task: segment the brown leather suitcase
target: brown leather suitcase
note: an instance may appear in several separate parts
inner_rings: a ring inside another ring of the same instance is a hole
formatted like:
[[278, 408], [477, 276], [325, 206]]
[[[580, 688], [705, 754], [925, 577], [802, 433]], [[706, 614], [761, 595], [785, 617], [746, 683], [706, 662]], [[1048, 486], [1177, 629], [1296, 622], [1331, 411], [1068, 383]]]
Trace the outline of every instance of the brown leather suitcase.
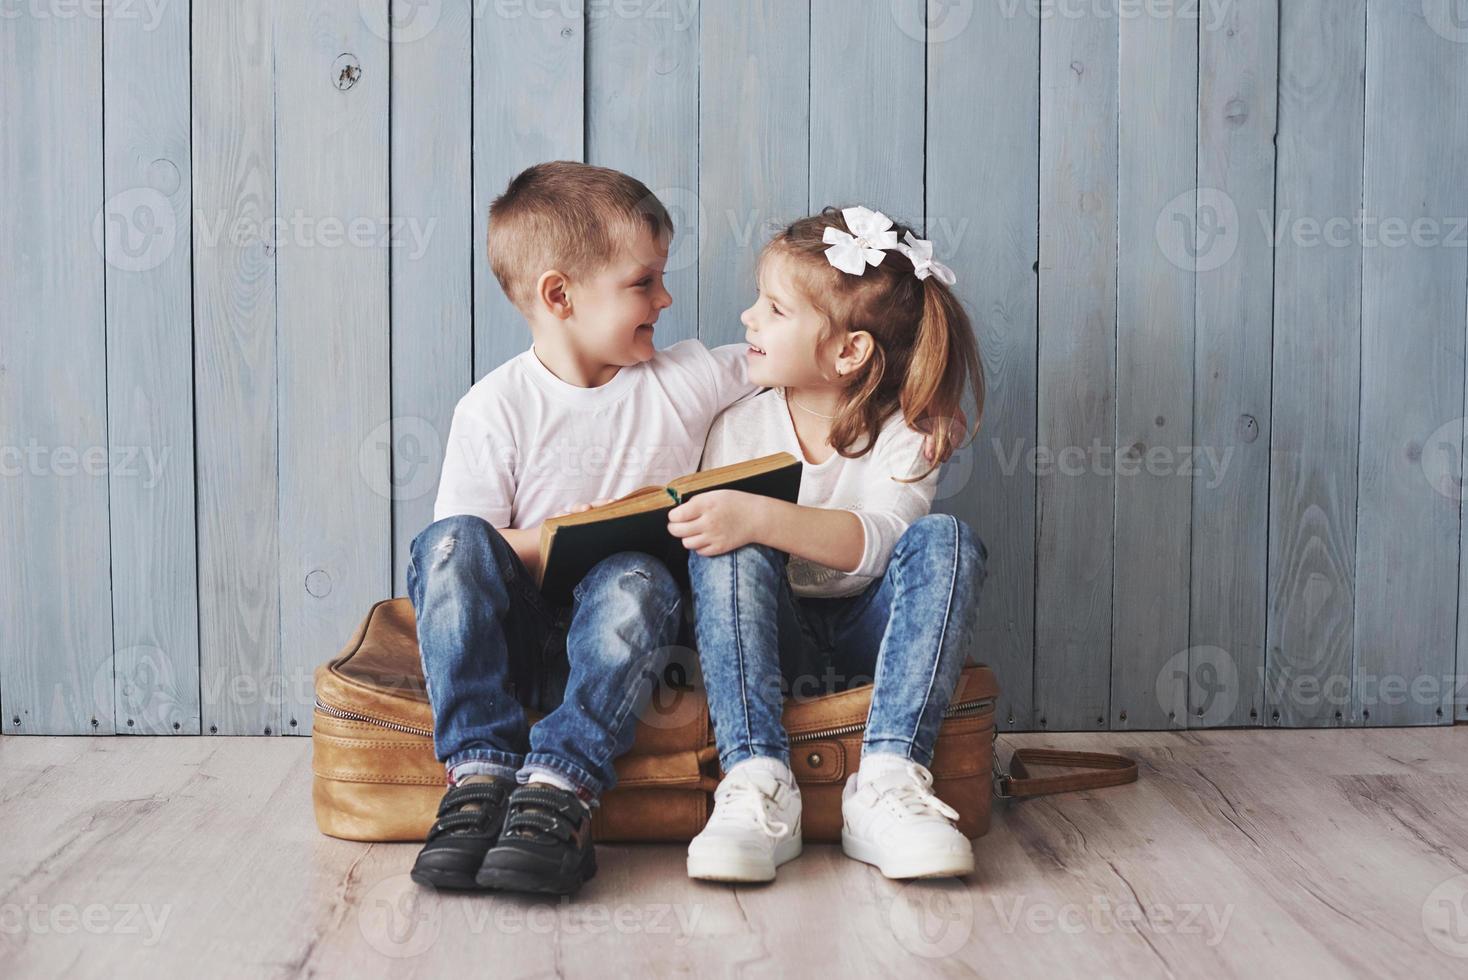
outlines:
[[[435, 758], [431, 739], [432, 717], [423, 682], [413, 607], [406, 597], [376, 603], [339, 656], [316, 669], [313, 729], [313, 801], [319, 830], [330, 836], [363, 841], [422, 841], [446, 787], [443, 766]], [[618, 784], [604, 796], [593, 819], [593, 833], [601, 841], [688, 841], [705, 825], [720, 774], [707, 707], [701, 690], [660, 686], [638, 724], [633, 746], [616, 764]], [[803, 794], [803, 836], [810, 841], [838, 841], [841, 827], [840, 798], [847, 776], [856, 769], [871, 695], [868, 687], [787, 704], [784, 718], [791, 737], [791, 764]], [[970, 838], [985, 834], [989, 824], [996, 679], [989, 667], [966, 667], [942, 725], [932, 767], [935, 793], [960, 813], [959, 828]]]

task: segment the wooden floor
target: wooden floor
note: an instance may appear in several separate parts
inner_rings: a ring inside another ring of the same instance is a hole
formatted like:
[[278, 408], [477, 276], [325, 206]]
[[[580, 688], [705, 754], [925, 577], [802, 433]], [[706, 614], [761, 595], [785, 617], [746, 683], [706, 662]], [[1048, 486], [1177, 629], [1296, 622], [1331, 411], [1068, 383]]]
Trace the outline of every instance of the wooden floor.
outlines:
[[978, 870], [969, 882], [894, 884], [828, 846], [812, 846], [769, 887], [731, 888], [686, 880], [681, 846], [602, 846], [601, 872], [572, 903], [426, 893], [406, 878], [415, 846], [354, 844], [319, 836], [311, 819], [308, 741], [289, 738], [2, 738], [0, 747], [0, 976], [447, 976], [450, 968], [493, 976], [838, 975], [1119, 976], [1468, 976], [1468, 727], [1454, 729], [1275, 731], [1013, 737], [1000, 744], [1102, 747], [1136, 754], [1143, 762], [1138, 785], [996, 807], [994, 829], [977, 844]]

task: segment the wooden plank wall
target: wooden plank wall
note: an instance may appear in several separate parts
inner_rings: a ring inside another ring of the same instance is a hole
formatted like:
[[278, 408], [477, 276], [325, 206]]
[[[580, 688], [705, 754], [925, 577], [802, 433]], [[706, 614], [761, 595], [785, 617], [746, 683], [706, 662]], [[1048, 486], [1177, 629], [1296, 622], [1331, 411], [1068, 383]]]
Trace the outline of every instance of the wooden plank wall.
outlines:
[[986, 391], [982, 428], [975, 440], [957, 452], [940, 477], [936, 505], [971, 523], [989, 548], [989, 574], [981, 594], [977, 657], [992, 665], [1003, 681], [997, 719], [1005, 731], [1034, 728], [1036, 472], [1022, 458], [1034, 448], [1037, 419], [1037, 334], [1040, 119], [1039, 30], [1029, 18], [1006, 16], [1000, 5], [978, 4], [969, 23], [956, 16], [962, 8], [950, 8], [955, 20], [929, 25], [928, 64], [928, 150], [926, 164], [926, 225], [936, 253], [963, 257], [957, 291], [969, 310], [985, 361]]
[[1196, 212], [1198, 23], [1178, 17], [1128, 17], [1118, 20], [1118, 88], [1116, 372], [1114, 560], [1110, 727], [1156, 729], [1179, 724], [1176, 706], [1187, 682], [1166, 670], [1169, 659], [1188, 646], [1191, 545], [1191, 486], [1178, 472], [1179, 448], [1192, 443], [1196, 272], [1158, 248], [1155, 217], [1171, 208]]
[[373, 599], [403, 591], [409, 545], [430, 519], [452, 407], [472, 382], [524, 348], [527, 337], [484, 260], [487, 207], [514, 173], [538, 159], [582, 159], [635, 173], [666, 202], [678, 226], [659, 341], [738, 342], [760, 245], [776, 227], [823, 204], [865, 203], [921, 227], [955, 268], [986, 357], [983, 429], [944, 471], [938, 505], [972, 523], [990, 550], [976, 657], [1000, 671], [1006, 730], [1437, 724], [1468, 716], [1458, 679], [1468, 668], [1468, 571], [1461, 546], [1468, 298], [1468, 34], [1446, 0], [1252, 0], [1150, 7], [1113, 0], [1071, 6], [1013, 0], [634, 0], [625, 3], [198, 0], [66, 17], [0, 17], [0, 465], [0, 703], [5, 733], [302, 734], [309, 731], [310, 670], [343, 642]]
[[1359, 433], [1362, 247], [1324, 247], [1319, 229], [1328, 220], [1354, 217], [1361, 209], [1367, 0], [1299, 0], [1281, 6], [1275, 220], [1269, 231], [1284, 230], [1274, 250], [1275, 271], [1268, 592], [1265, 721], [1306, 727], [1346, 722], [1354, 648], [1358, 437]]
[[192, 142], [195, 211], [193, 256], [195, 423], [199, 589], [201, 728], [210, 734], [258, 734], [268, 727], [279, 732], [278, 715], [261, 690], [280, 675], [279, 496], [277, 428], [277, 249], [268, 223], [277, 212], [273, 6], [267, 3], [243, 5], [207, 0], [192, 4]]
[[[1378, 0], [1368, 6], [1363, 173], [1363, 258], [1355, 637], [1352, 718], [1384, 725], [1432, 724], [1452, 716], [1457, 622], [1445, 613], [1456, 606], [1460, 499], [1435, 492], [1422, 477], [1423, 440], [1446, 422], [1456, 439], [1464, 393], [1465, 257], [1468, 247], [1468, 47], [1438, 37], [1417, 0]], [[1428, 113], [1416, 97], [1425, 91], [1445, 93], [1444, 114]]]
[[145, 734], [200, 733], [199, 637], [196, 562], [193, 366], [190, 356], [192, 329], [189, 5], [176, 4], [159, 7], [157, 24], [113, 10], [103, 25], [104, 159], [107, 220], [119, 237], [107, 240], [106, 319], [108, 443], [119, 460], [132, 453], [142, 464], [135, 475], [115, 473], [109, 483], [114, 661], [112, 667], [116, 725], [121, 730]]
[[[432, 519], [445, 439], [456, 403], [474, 378], [475, 277], [488, 271], [475, 229], [483, 231], [473, 193], [474, 123], [473, 86], [462, 82], [473, 75], [475, 34], [470, 0], [426, 6], [407, 0], [393, 0], [390, 11], [400, 39], [390, 47], [391, 211], [401, 245], [390, 248], [392, 420], [371, 435], [366, 454], [375, 473], [384, 473], [378, 455], [387, 455], [390, 481], [382, 490], [392, 502], [394, 595], [406, 594], [406, 571], [412, 540]], [[502, 302], [498, 289], [488, 295]]]
[[1036, 474], [1035, 636], [1033, 724], [1043, 729], [1105, 729], [1110, 709], [1114, 576], [1113, 518], [1116, 492], [1114, 440], [1116, 421], [1118, 119], [1117, 61], [1119, 36], [1114, 0], [1101, 0], [1102, 16], [1048, 18], [1041, 21], [1038, 317]]
[[277, 249], [277, 388], [280, 534], [281, 666], [276, 731], [309, 728], [313, 698], [311, 678], [322, 651], [342, 644], [341, 627], [391, 590], [391, 502], [373, 489], [388, 479], [387, 460], [360, 452], [370, 435], [390, 419], [388, 316], [388, 149], [389, 40], [372, 31], [357, 0], [283, 0], [275, 14], [277, 90], [291, 95], [276, 106], [276, 182], [279, 213], [290, 221]]
[[[0, 116], [5, 122], [0, 157], [0, 360], [0, 446], [5, 454], [0, 516], [0, 710], [5, 733], [65, 734], [114, 730], [112, 594], [109, 507], [110, 459], [107, 429], [106, 265], [93, 237], [99, 219], [105, 236], [113, 216], [104, 213], [102, 25], [97, 18], [0, 17]], [[127, 207], [117, 207], [119, 248], [141, 245], [164, 209]]]
[[808, 212], [811, 149], [808, 137], [810, 122], [811, 11], [803, 4], [760, 3], [756, 4], [706, 3], [701, 7], [698, 190], [701, 209], [698, 294], [703, 313], [699, 322], [699, 334], [710, 346], [742, 341], [745, 332], [738, 315], [754, 301], [756, 262], [761, 244], [783, 226]]
[[[1199, 33], [1197, 193], [1160, 219], [1175, 236], [1165, 239], [1177, 260], [1196, 273], [1193, 395], [1194, 445], [1215, 448], [1205, 478], [1192, 480], [1189, 646], [1186, 653], [1169, 658], [1168, 714], [1185, 713], [1190, 726], [1257, 725], [1262, 715], [1269, 510], [1271, 357], [1274, 268], [1269, 240], [1262, 234], [1241, 234], [1250, 215], [1271, 214], [1274, 206], [1278, 35], [1277, 0], [1242, 0], [1229, 8], [1225, 21]], [[1191, 681], [1184, 692], [1171, 683], [1179, 674]]]

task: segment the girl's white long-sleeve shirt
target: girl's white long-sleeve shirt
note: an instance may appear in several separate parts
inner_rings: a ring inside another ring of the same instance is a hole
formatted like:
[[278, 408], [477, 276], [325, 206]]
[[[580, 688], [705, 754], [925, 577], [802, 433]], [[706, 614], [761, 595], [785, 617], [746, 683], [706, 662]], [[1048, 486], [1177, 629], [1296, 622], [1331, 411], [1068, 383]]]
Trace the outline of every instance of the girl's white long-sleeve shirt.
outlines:
[[791, 555], [787, 572], [794, 593], [809, 597], [836, 597], [858, 593], [884, 574], [893, 549], [908, 526], [930, 510], [939, 477], [937, 468], [917, 482], [900, 482], [921, 475], [930, 466], [923, 455], [923, 434], [909, 428], [899, 411], [886, 420], [870, 453], [849, 460], [836, 452], [819, 465], [806, 459], [797, 438], [787, 403], [780, 389], [772, 389], [730, 407], [714, 421], [708, 437], [701, 468], [708, 469], [786, 450], [804, 463], [798, 503], [804, 506], [852, 511], [859, 520], [865, 537], [860, 565], [849, 573]]

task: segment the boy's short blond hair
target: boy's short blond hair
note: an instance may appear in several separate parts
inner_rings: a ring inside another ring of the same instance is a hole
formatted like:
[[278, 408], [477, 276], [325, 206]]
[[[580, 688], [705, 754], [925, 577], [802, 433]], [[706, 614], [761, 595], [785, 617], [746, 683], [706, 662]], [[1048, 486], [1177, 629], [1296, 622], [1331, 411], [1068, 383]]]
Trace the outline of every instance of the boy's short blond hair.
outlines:
[[533, 165], [516, 176], [489, 208], [487, 247], [491, 268], [506, 295], [522, 312], [530, 312], [536, 282], [544, 271], [556, 268], [572, 278], [593, 275], [614, 259], [629, 237], [645, 229], [660, 241], [673, 236], [673, 223], [665, 207], [642, 182], [617, 170], [571, 161], [555, 161]]

